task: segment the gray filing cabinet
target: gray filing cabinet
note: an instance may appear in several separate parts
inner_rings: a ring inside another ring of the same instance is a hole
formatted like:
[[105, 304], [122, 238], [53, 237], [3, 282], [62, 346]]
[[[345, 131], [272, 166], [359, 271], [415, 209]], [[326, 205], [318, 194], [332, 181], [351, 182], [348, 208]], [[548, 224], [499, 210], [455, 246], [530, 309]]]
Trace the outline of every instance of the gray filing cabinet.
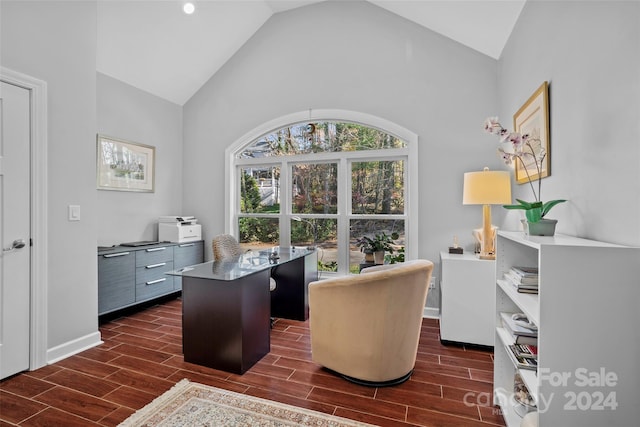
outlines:
[[203, 262], [204, 258], [204, 243], [200, 241], [183, 243], [162, 243], [139, 247], [131, 247], [117, 246], [98, 250], [98, 314], [101, 315], [159, 297], [180, 291], [182, 287], [181, 278], [165, 275], [168, 271]]

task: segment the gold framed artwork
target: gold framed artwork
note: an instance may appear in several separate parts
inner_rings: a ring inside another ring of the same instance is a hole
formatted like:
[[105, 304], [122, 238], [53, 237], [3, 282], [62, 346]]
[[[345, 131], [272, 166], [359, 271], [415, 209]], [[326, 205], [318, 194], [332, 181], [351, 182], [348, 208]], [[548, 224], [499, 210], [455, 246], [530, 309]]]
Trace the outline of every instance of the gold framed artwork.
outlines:
[[155, 156], [155, 147], [114, 138], [102, 135], [97, 135], [97, 188], [101, 190], [131, 191], [140, 192], [154, 192]]
[[[548, 82], [545, 81], [513, 116], [514, 126], [514, 130], [522, 135], [529, 135], [529, 141], [535, 153], [535, 159], [531, 156], [524, 156], [523, 161], [517, 160], [515, 166], [515, 174], [516, 182], [520, 184], [529, 182], [529, 177], [532, 181], [539, 178], [543, 178], [549, 176], [551, 172], [550, 167], [550, 140], [548, 90]], [[536, 166], [536, 159], [543, 158], [539, 164], [540, 170]]]

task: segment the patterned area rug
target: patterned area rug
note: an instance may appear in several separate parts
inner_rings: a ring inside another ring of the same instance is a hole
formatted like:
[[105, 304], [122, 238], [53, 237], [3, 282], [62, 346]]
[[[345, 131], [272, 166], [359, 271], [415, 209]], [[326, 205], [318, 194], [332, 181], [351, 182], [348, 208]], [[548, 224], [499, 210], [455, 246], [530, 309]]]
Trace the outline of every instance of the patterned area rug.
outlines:
[[371, 425], [259, 398], [196, 383], [183, 379], [169, 390], [149, 404], [132, 415], [119, 426], [122, 427], [143, 427], [160, 426], [164, 427], [207, 426], [231, 426], [235, 427], [246, 426], [274, 427], [285, 426], [344, 427], [371, 426]]

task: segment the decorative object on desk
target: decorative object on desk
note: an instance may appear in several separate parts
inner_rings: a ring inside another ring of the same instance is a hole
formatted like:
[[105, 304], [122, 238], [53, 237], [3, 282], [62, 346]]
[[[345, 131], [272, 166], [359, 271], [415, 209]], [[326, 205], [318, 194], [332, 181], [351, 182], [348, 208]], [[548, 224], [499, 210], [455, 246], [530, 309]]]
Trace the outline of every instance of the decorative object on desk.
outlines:
[[[225, 259], [240, 257], [244, 252], [235, 237], [228, 234], [216, 235], [212, 240], [212, 248], [215, 261], [221, 261]], [[277, 284], [274, 278], [270, 276], [270, 292], [276, 289]]]
[[147, 145], [135, 143], [101, 135], [97, 135], [97, 189], [104, 190], [132, 191], [141, 192], [154, 192], [155, 158], [155, 147]]
[[281, 403], [193, 382], [183, 379], [163, 394], [125, 420], [120, 426], [124, 427], [161, 425], [167, 426], [206, 425], [214, 426], [249, 425], [281, 426], [304, 425], [346, 427], [363, 427], [372, 425]]
[[459, 247], [458, 240], [458, 236], [454, 236], [453, 241], [453, 246], [449, 247], [449, 253], [452, 254], [463, 254], [463, 248], [461, 247]]
[[481, 243], [480, 259], [495, 259], [495, 245], [496, 227], [491, 225], [491, 204], [502, 204], [511, 202], [511, 190], [509, 173], [505, 171], [490, 171], [486, 166], [483, 171], [471, 172], [464, 173], [463, 200], [463, 205], [478, 204], [483, 205], [483, 225], [481, 233], [477, 233]]
[[216, 235], [212, 240], [212, 249], [215, 262], [216, 261], [225, 259], [230, 258], [234, 258], [242, 255], [244, 251], [242, 249], [240, 245], [233, 235], [226, 234]]
[[[491, 134], [498, 135], [506, 148], [500, 147], [498, 151], [505, 163], [515, 167], [516, 181], [521, 184], [526, 182], [530, 185], [534, 198], [533, 202], [516, 199], [519, 204], [503, 206], [507, 209], [519, 209], [524, 210], [528, 225], [526, 232], [530, 235], [553, 235], [555, 231], [556, 220], [548, 220], [544, 217], [554, 206], [567, 200], [560, 199], [542, 202], [541, 195], [541, 179], [550, 175], [550, 152], [548, 116], [548, 85], [545, 81], [532, 96], [514, 116], [515, 132], [510, 132], [500, 124], [497, 117], [491, 117], [486, 120], [484, 126], [485, 131]], [[537, 181], [537, 193], [533, 181]], [[540, 222], [544, 224], [529, 226]]]
[[376, 234], [372, 237], [364, 236], [356, 241], [356, 246], [360, 247], [361, 251], [365, 253], [373, 253], [374, 257], [374, 264], [384, 264], [384, 260], [385, 252], [394, 253], [393, 245], [395, 240], [399, 238], [399, 233], [394, 232], [388, 235], [383, 231], [382, 233]]

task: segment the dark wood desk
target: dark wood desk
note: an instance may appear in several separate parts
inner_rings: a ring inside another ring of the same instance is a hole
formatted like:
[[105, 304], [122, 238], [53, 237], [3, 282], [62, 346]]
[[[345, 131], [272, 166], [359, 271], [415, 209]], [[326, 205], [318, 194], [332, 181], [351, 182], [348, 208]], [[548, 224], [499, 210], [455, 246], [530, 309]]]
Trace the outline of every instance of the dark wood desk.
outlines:
[[[317, 278], [317, 256], [315, 251], [305, 249], [281, 250], [278, 260], [269, 260], [268, 253], [245, 254], [236, 259], [203, 263], [170, 273], [182, 276], [183, 295], [183, 352], [185, 361], [241, 375], [270, 351], [270, 316], [303, 320], [308, 319], [308, 284]], [[271, 275], [277, 281], [277, 287], [273, 292], [269, 292], [269, 279]]]

